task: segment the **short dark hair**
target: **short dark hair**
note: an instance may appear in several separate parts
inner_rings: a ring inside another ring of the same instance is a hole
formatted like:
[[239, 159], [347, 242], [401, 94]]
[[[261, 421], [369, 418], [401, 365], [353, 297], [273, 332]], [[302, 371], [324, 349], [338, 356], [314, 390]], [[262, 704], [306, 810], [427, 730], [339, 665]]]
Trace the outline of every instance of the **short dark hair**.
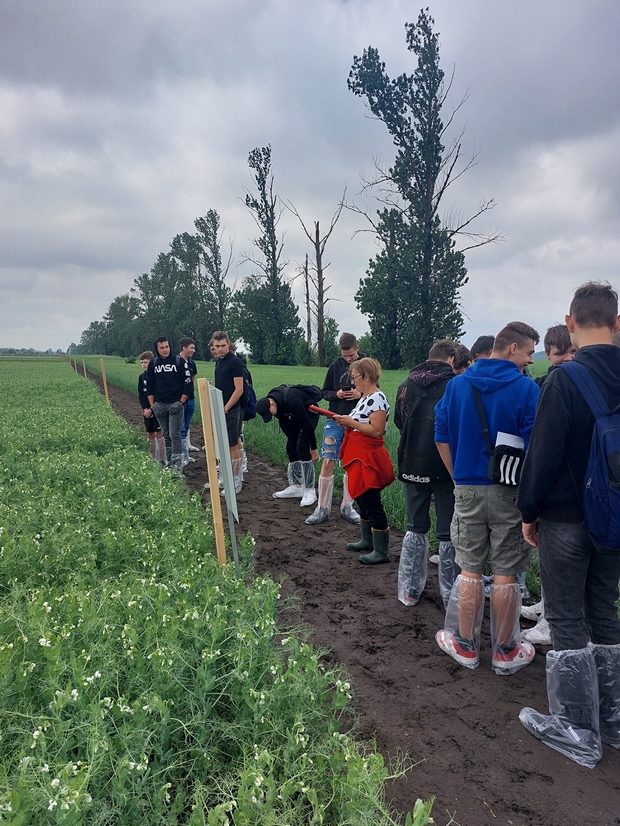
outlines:
[[139, 361], [147, 360], [150, 361], [154, 359], [154, 354], [153, 352], [149, 350], [150, 351], [145, 351], [139, 355]]
[[503, 353], [515, 342], [519, 348], [524, 347], [531, 339], [536, 345], [539, 341], [539, 334], [535, 329], [523, 322], [517, 321], [509, 322], [496, 336], [493, 348], [494, 353]]
[[226, 339], [226, 341], [230, 343], [230, 340], [226, 332], [220, 330], [214, 332], [211, 337], [211, 342]]
[[596, 328], [605, 327], [613, 330], [618, 316], [618, 296], [608, 282], [588, 282], [577, 289], [570, 305], [569, 314], [578, 326], [588, 328]]
[[168, 337], [163, 335], [156, 338], [155, 343], [156, 345], [162, 343], [168, 343], [169, 341]]
[[480, 357], [480, 355], [490, 351], [494, 348], [495, 337], [491, 335], [483, 335], [476, 340], [470, 349], [470, 354], [473, 361]]
[[188, 337], [184, 337], [180, 339], [180, 348], [183, 349], [193, 344], [195, 347], [196, 343], [193, 338]]
[[344, 332], [339, 339], [339, 346], [341, 350], [349, 350], [354, 348], [358, 346], [358, 342], [356, 336], [353, 334]]
[[455, 343], [448, 339], [441, 339], [435, 341], [432, 345], [429, 352], [428, 357], [429, 360], [435, 360], [446, 361], [452, 357], [456, 357], [457, 352]]
[[548, 328], [544, 338], [544, 347], [546, 354], [550, 353], [552, 347], [556, 347], [560, 354], [565, 353], [571, 345], [570, 335], [568, 328], [565, 324], [559, 324]]
[[460, 343], [455, 344], [456, 353], [453, 365], [453, 368], [455, 372], [464, 370], [469, 367], [472, 361], [470, 352], [466, 346]]

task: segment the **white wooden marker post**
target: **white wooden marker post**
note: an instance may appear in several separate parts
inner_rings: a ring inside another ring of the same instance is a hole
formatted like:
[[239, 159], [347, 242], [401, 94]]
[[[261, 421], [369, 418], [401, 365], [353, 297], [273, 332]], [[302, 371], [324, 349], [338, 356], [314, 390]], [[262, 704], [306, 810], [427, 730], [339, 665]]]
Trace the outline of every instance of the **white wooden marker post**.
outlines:
[[222, 511], [222, 500], [219, 494], [219, 489], [216, 459], [220, 459], [228, 516], [229, 530], [236, 572], [239, 576], [239, 565], [233, 516], [238, 519], [234, 486], [226, 428], [225, 417], [221, 392], [211, 385], [203, 378], [198, 378], [197, 383], [201, 414], [212, 509], [217, 554], [220, 565], [226, 565], [225, 538]]

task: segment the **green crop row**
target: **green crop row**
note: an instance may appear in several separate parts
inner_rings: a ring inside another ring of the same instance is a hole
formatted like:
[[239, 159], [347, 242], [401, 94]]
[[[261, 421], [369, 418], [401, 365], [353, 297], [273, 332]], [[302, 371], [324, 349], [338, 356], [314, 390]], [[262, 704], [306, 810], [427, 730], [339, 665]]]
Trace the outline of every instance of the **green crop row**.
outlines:
[[[403, 767], [387, 768], [380, 753], [362, 747], [341, 726], [352, 688], [338, 669], [325, 669], [318, 654], [301, 635], [276, 629], [279, 586], [267, 578], [253, 578], [249, 572], [252, 539], [243, 540], [245, 580], [236, 579], [231, 565], [219, 569], [214, 556], [211, 518], [183, 485], [150, 461], [141, 434], [129, 428], [110, 410], [92, 384], [75, 375], [65, 363], [2, 363], [0, 377], [4, 391], [0, 400], [0, 822], [16, 825], [79, 824], [192, 824], [251, 826], [290, 824], [394, 824], [401, 821], [384, 805], [383, 784], [390, 774], [402, 772]], [[406, 821], [421, 826], [429, 821], [430, 805], [419, 802]]]

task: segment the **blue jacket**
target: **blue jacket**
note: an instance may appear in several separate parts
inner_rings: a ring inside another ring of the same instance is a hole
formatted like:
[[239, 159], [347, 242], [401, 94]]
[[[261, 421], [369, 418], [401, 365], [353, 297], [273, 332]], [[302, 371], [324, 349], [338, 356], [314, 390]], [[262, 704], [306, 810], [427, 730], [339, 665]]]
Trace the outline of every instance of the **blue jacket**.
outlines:
[[453, 463], [455, 484], [470, 485], [488, 485], [493, 483], [487, 477], [489, 457], [475, 405], [473, 386], [477, 387], [481, 393], [491, 446], [495, 445], [498, 431], [523, 437], [527, 449], [533, 427], [539, 393], [539, 389], [535, 382], [521, 374], [517, 366], [511, 361], [499, 359], [479, 359], [474, 365], [448, 383], [444, 395], [435, 407], [435, 441], [450, 444]]

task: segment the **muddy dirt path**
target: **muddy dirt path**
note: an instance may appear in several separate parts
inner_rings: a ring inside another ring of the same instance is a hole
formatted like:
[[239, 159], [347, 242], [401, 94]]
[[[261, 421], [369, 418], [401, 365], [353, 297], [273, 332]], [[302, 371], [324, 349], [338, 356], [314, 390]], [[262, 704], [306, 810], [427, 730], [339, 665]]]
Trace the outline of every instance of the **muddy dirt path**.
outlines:
[[[620, 752], [604, 745], [602, 760], [593, 771], [578, 766], [532, 738], [519, 723], [518, 713], [525, 704], [546, 712], [545, 650], [538, 645], [535, 662], [512, 677], [500, 677], [491, 672], [487, 606], [483, 630], [481, 665], [474, 672], [461, 667], [438, 649], [433, 635], [444, 624], [436, 568], [430, 564], [426, 591], [417, 607], [404, 607], [395, 596], [401, 532], [392, 531], [390, 564], [366, 568], [343, 545], [357, 536], [357, 529], [341, 519], [336, 505], [328, 522], [313, 528], [303, 522], [312, 509], [301, 509], [297, 500], [274, 500], [270, 494], [285, 484], [285, 472], [250, 454], [248, 476], [238, 500], [241, 533], [251, 532], [256, 540], [257, 570], [285, 580], [284, 594], [297, 596], [302, 619], [312, 627], [315, 644], [332, 649], [335, 658], [345, 664], [353, 680], [356, 706], [362, 718], [362, 736], [373, 738], [386, 758], [405, 752], [420, 763], [404, 778], [387, 789], [399, 811], [411, 811], [417, 797], [437, 796], [433, 811], [436, 824], [447, 824], [452, 814], [460, 826], [607, 826], [620, 823]], [[142, 428], [142, 416], [135, 395], [111, 386], [111, 405], [130, 423]], [[187, 486], [207, 497], [202, 487], [207, 478], [204, 454], [193, 453], [200, 459], [186, 468]], [[200, 427], [192, 427], [192, 443], [203, 446]]]

